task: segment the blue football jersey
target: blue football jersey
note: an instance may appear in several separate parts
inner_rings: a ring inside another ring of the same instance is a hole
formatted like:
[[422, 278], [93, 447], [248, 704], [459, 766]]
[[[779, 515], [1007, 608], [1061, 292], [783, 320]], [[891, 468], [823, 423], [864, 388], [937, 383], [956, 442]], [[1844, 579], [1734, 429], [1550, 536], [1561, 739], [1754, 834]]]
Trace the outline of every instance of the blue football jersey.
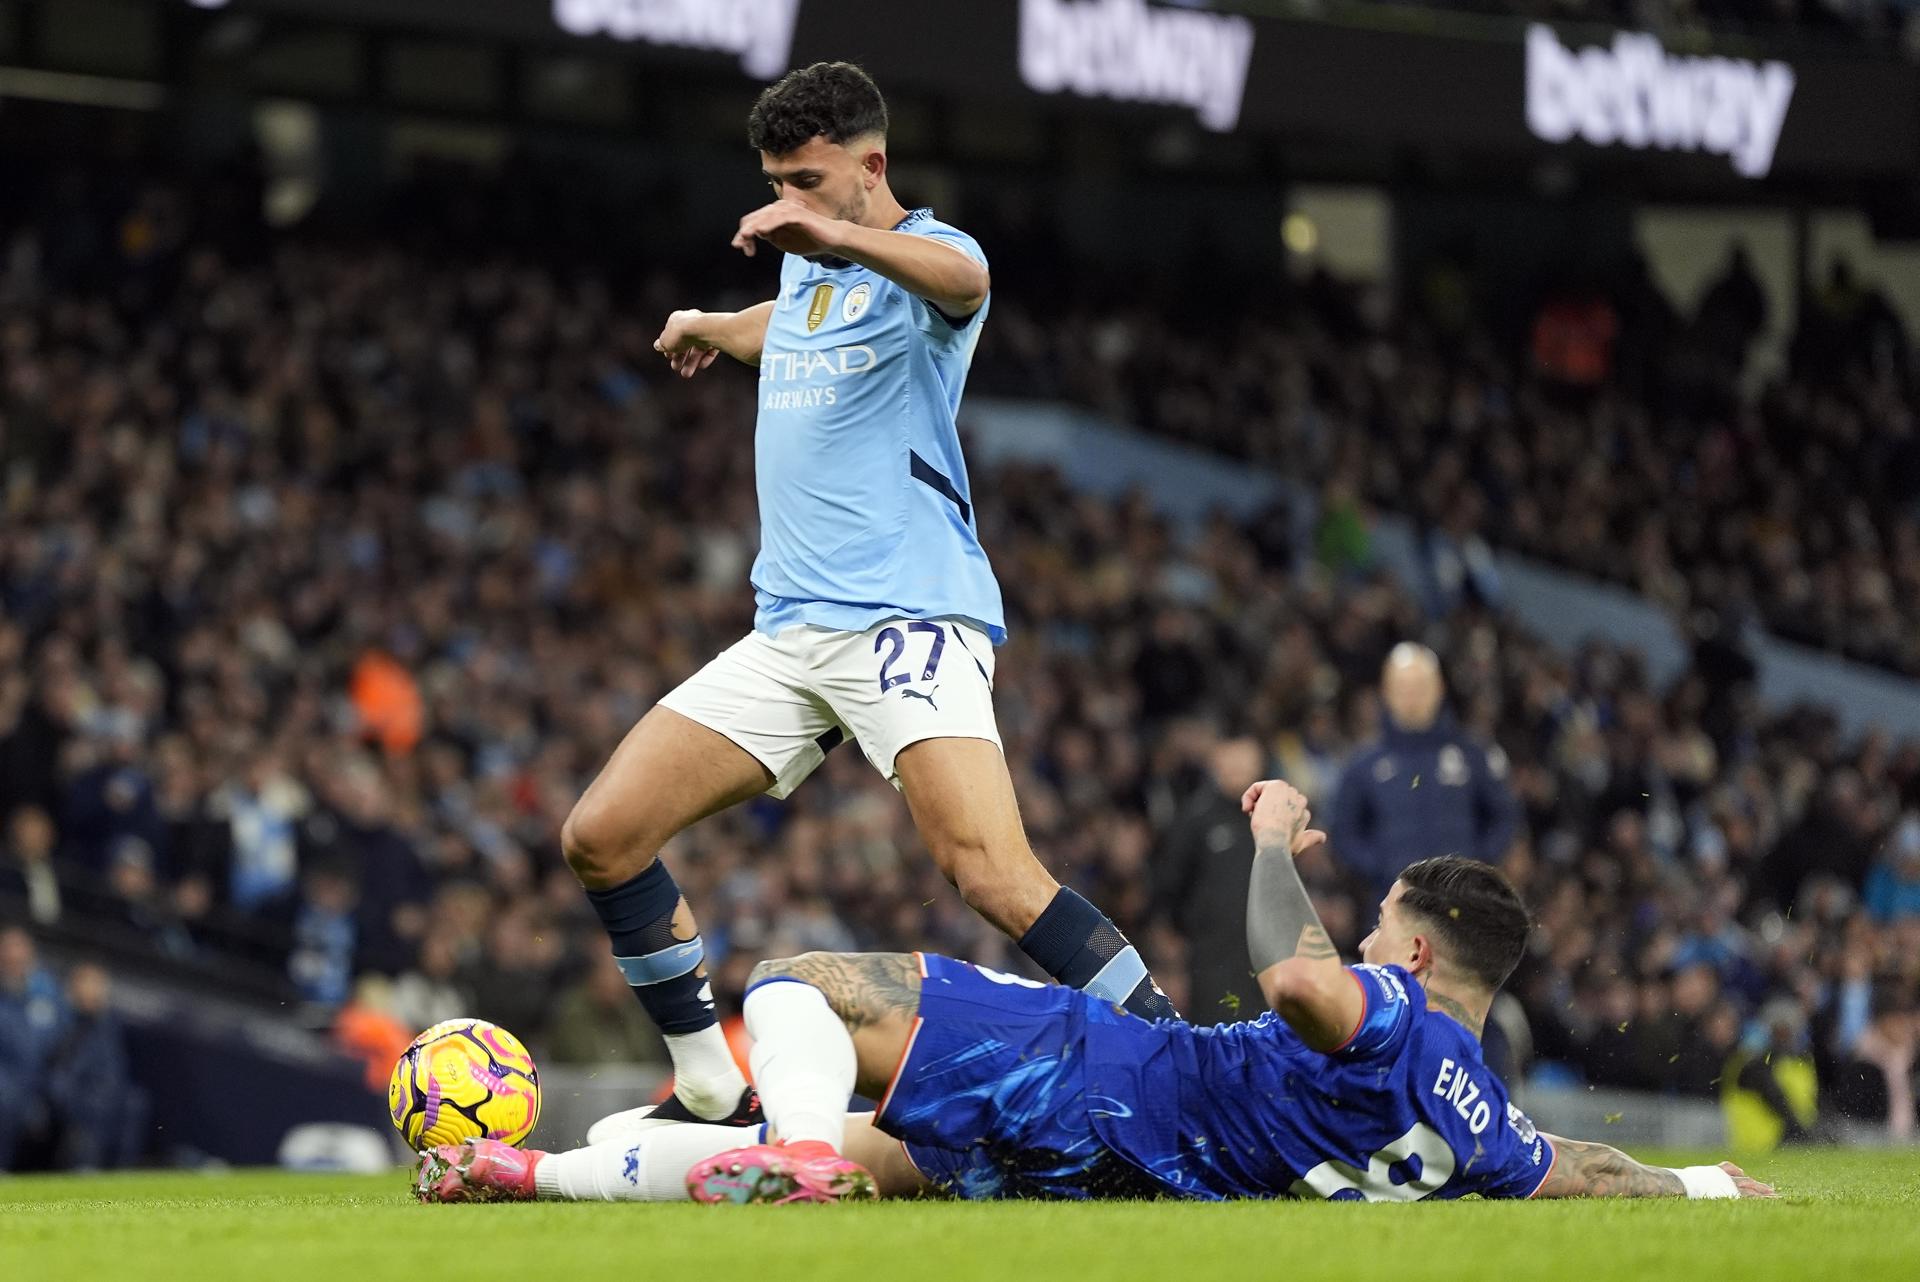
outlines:
[[[755, 453], [762, 545], [750, 576], [756, 590], [756, 629], [771, 636], [798, 623], [858, 632], [890, 618], [962, 617], [979, 625], [998, 645], [1005, 637], [1000, 591], [976, 532], [972, 496], [956, 425], [957, 409], [988, 306], [957, 322], [879, 273], [846, 261], [786, 255], [761, 357]], [[977, 242], [921, 209], [912, 212], [893, 230], [933, 238], [985, 263]]]
[[1331, 1055], [1314, 1051], [1275, 1013], [1250, 1022], [1202, 1027], [1092, 1013], [1086, 1026], [1091, 1124], [1107, 1146], [1172, 1190], [1202, 1198], [1295, 1196], [1383, 1201], [1464, 1196], [1529, 1197], [1544, 1183], [1554, 1159], [1550, 1144], [1509, 1100], [1502, 1082], [1483, 1065], [1478, 1040], [1455, 1020], [1428, 1009], [1424, 990], [1404, 968], [1361, 965], [1348, 968], [1365, 997], [1365, 1014], [1349, 1043]]

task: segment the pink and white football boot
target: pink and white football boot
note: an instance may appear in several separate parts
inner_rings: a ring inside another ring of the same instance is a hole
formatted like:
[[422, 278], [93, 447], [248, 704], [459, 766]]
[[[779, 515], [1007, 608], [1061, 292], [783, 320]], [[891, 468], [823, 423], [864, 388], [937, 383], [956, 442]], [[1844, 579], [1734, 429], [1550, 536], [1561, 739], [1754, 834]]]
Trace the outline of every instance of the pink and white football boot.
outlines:
[[422, 1152], [413, 1183], [415, 1195], [423, 1203], [522, 1201], [535, 1198], [534, 1168], [546, 1154], [540, 1151], [519, 1149], [495, 1140], [480, 1138], [453, 1145], [444, 1145]]
[[875, 1179], [866, 1168], [841, 1156], [829, 1145], [818, 1140], [784, 1144], [758, 1144], [728, 1151], [696, 1164], [688, 1173], [687, 1187], [693, 1201], [710, 1204], [753, 1204], [825, 1203], [875, 1200], [879, 1196]]

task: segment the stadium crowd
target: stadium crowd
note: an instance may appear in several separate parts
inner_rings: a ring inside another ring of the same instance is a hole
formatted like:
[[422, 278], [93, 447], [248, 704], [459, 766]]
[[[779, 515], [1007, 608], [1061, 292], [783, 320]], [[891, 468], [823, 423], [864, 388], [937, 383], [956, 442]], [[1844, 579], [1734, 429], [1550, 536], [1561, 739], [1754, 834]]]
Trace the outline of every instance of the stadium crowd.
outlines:
[[1461, 547], [1501, 545], [1628, 585], [1679, 614], [1706, 609], [1732, 619], [1756, 619], [1776, 634], [1910, 674], [1920, 674], [1920, 398], [1907, 335], [1887, 299], [1839, 262], [1795, 324], [1786, 368], [1752, 395], [1739, 390], [1768, 313], [1745, 256], [1735, 253], [1692, 317], [1680, 315], [1640, 272], [1601, 288], [1571, 284], [1544, 297], [1519, 355], [1488, 338], [1459, 269], [1441, 264], [1416, 286], [1409, 308], [1320, 274], [1287, 303], [1211, 309], [1224, 325], [1143, 300], [1091, 296], [1061, 315], [1001, 309], [981, 370], [987, 388], [1076, 399], [1151, 429], [1329, 485], [1345, 502], [1407, 510], [1438, 540]]
[[[634, 1058], [655, 1047], [555, 846], [561, 820], [613, 743], [654, 700], [749, 626], [754, 517], [750, 375], [733, 368], [674, 384], [650, 349], [659, 318], [689, 295], [665, 275], [618, 296], [603, 278], [286, 238], [247, 263], [196, 238], [170, 198], [153, 197], [104, 229], [81, 281], [32, 222], [11, 227], [0, 263], [0, 817], [0, 908], [42, 932], [94, 929], [164, 958], [208, 958], [275, 971], [321, 1025], [376, 1013], [404, 1029], [475, 1011], [525, 1033], [540, 1054], [573, 1061]], [[1736, 645], [1708, 636], [1688, 677], [1660, 690], [1630, 652], [1552, 652], [1468, 595], [1436, 615], [1370, 565], [1366, 510], [1453, 432], [1477, 446], [1465, 471], [1436, 466], [1412, 493], [1456, 525], [1609, 539], [1606, 477], [1655, 484], [1649, 419], [1604, 390], [1573, 408], [1444, 359], [1391, 326], [1345, 335], [1337, 292], [1204, 365], [1137, 313], [1044, 336], [1011, 305], [980, 359], [982, 383], [1016, 382], [1057, 363], [1061, 392], [1119, 394], [1127, 417], [1287, 468], [1322, 495], [1306, 538], [1298, 512], [1175, 531], [1139, 496], [1115, 503], [1072, 492], [1051, 472], [1015, 467], [975, 475], [982, 533], [1005, 588], [1014, 638], [1000, 661], [997, 710], [1030, 834], [1044, 861], [1132, 931], [1179, 1004], [1197, 1019], [1226, 1018], [1253, 991], [1196, 991], [1184, 976], [1223, 955], [1240, 964], [1243, 869], [1196, 876], [1205, 854], [1167, 839], [1253, 758], [1330, 804], [1344, 758], [1378, 726], [1377, 673], [1394, 643], [1419, 637], [1443, 655], [1458, 722], [1505, 752], [1524, 821], [1505, 861], [1540, 915], [1534, 950], [1514, 983], [1541, 1071], [1589, 1081], [1713, 1097], [1733, 1078], [1789, 1113], [1789, 1134], [1828, 1124], [1747, 1057], [1817, 1064], [1827, 1103], [1910, 1130], [1920, 953], [1920, 744], [1846, 740], [1822, 712], [1763, 713]], [[917, 848], [905, 808], [854, 751], [840, 751], [789, 803], [754, 803], [684, 833], [666, 853], [700, 913], [721, 994], [736, 997], [754, 960], [814, 948], [926, 947], [1020, 969], [1006, 941], [964, 907]], [[16, 945], [0, 981], [0, 1070], [46, 1095], [55, 1036], [22, 1034], [29, 1020], [77, 1021], [56, 983]], [[1306, 866], [1331, 933], [1351, 953], [1374, 912], [1331, 850]], [[1700, 440], [1735, 514], [1755, 472], [1729, 441]], [[1586, 478], [1559, 509], [1520, 493], [1533, 466]], [[1112, 342], [1156, 354], [1137, 385], [1114, 377]], [[1485, 465], [1515, 489], [1508, 502], [1470, 502]], [[1271, 444], [1215, 435], [1214, 423], [1269, 424]], [[1633, 464], [1581, 457], [1604, 428]], [[1868, 444], [1810, 397], [1810, 419]], [[1759, 407], [1742, 442], [1772, 441]], [[1538, 441], [1513, 429], [1537, 405]], [[1799, 523], [1800, 507], [1745, 516]]]

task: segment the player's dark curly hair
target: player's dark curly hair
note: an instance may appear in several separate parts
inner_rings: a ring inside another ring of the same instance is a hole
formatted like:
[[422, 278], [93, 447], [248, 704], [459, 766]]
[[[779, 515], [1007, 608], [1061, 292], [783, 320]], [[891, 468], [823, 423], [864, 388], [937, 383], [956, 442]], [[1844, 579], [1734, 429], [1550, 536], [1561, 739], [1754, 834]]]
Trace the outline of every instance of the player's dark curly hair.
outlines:
[[752, 149], [778, 156], [796, 151], [817, 135], [836, 145], [869, 134], [885, 135], [888, 125], [887, 107], [877, 85], [860, 66], [845, 62], [821, 62], [791, 71], [762, 92], [748, 116], [748, 140]]
[[1489, 991], [1497, 990], [1510, 975], [1525, 952], [1530, 926], [1529, 914], [1518, 892], [1499, 870], [1478, 860], [1457, 856], [1443, 856], [1416, 862], [1398, 875], [1405, 888], [1399, 903], [1402, 910], [1416, 914], [1438, 937], [1448, 960], [1482, 982]]

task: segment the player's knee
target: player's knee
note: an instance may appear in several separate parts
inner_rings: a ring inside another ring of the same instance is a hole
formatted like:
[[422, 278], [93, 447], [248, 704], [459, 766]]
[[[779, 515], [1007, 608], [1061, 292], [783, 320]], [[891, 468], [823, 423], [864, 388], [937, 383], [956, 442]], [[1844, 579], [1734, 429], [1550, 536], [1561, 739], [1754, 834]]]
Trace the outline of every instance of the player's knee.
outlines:
[[800, 962], [800, 958], [764, 959], [754, 965], [749, 974], [748, 987], [773, 979], [793, 976], [796, 964]]
[[576, 876], [587, 886], [612, 885], [637, 875], [653, 861], [655, 852], [644, 843], [633, 840], [630, 834], [624, 833], [606, 808], [586, 796], [576, 804], [563, 824], [560, 836], [563, 857]]
[[753, 967], [749, 975], [748, 987], [773, 979], [788, 979], [805, 983], [826, 992], [834, 986], [834, 977], [844, 972], [853, 955], [816, 951], [792, 957], [762, 960]]
[[948, 844], [939, 861], [941, 868], [966, 903], [976, 911], [991, 916], [990, 910], [1004, 894], [1007, 880], [993, 868], [985, 843], [961, 841]]

